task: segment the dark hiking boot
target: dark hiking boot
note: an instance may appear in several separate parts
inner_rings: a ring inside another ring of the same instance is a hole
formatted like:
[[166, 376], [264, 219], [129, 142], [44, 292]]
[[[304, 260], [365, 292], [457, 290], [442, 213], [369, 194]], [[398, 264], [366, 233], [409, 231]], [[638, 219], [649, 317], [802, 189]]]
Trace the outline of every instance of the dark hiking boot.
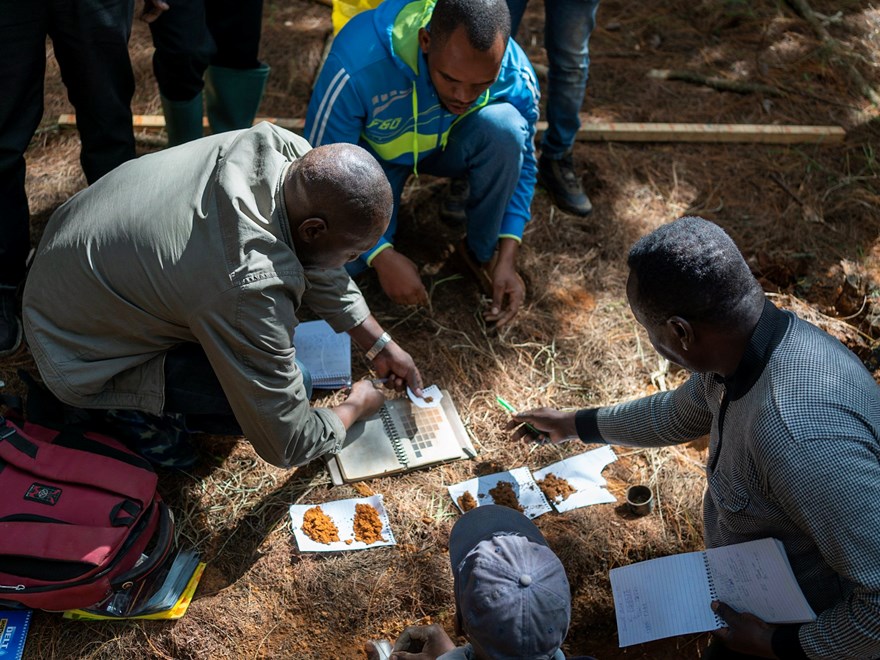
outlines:
[[538, 165], [538, 180], [549, 194], [553, 203], [561, 210], [579, 216], [588, 216], [592, 210], [592, 204], [583, 189], [581, 180], [574, 169], [571, 151], [560, 159], [554, 160], [541, 155]]
[[197, 462], [197, 455], [190, 442], [183, 414], [169, 413], [158, 416], [134, 410], [107, 410], [105, 421], [110, 428], [108, 432], [145, 458], [155, 466], [174, 469], [186, 469], [191, 467]]
[[442, 221], [451, 226], [455, 226], [464, 225], [467, 220], [466, 210], [469, 197], [469, 185], [467, 179], [463, 178], [450, 179], [448, 190], [441, 203], [440, 216]]
[[0, 285], [0, 358], [13, 354], [20, 347], [22, 340], [22, 328], [21, 323], [16, 313], [16, 287]]

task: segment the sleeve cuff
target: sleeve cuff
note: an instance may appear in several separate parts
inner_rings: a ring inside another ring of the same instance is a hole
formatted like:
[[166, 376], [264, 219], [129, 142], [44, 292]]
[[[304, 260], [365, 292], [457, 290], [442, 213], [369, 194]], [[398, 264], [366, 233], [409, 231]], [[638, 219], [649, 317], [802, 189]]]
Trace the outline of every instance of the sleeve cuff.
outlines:
[[499, 236], [510, 237], [520, 241], [524, 231], [528, 218], [518, 215], [510, 213], [505, 213], [500, 227]]
[[808, 658], [801, 645], [799, 638], [799, 632], [801, 624], [779, 625], [774, 631], [771, 640], [771, 647], [775, 656], [786, 660], [807, 660]]
[[379, 239], [379, 240], [376, 246], [370, 250], [364, 253], [363, 257], [368, 267], [371, 266], [374, 258], [385, 249], [393, 247], [393, 245], [383, 237]]
[[575, 418], [576, 429], [579, 437], [583, 442], [590, 443], [600, 443], [607, 444], [600, 434], [598, 423], [598, 408], [582, 409], [577, 412]]
[[337, 333], [347, 332], [363, 323], [369, 316], [371, 312], [364, 298], [360, 297], [346, 308], [344, 311], [331, 317], [324, 317], [324, 319], [332, 328]]

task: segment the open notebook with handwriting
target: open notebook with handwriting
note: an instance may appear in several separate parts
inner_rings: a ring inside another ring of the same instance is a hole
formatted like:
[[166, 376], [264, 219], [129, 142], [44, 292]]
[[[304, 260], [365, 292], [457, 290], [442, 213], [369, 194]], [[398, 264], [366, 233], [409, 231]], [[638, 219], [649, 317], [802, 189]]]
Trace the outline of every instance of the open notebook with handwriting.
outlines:
[[620, 647], [678, 635], [715, 630], [726, 625], [710, 608], [711, 601], [718, 600], [741, 612], [750, 612], [766, 622], [778, 624], [808, 622], [816, 618], [799, 587], [781, 542], [771, 537], [748, 542], [654, 559], [612, 569], [610, 575], [617, 622]]

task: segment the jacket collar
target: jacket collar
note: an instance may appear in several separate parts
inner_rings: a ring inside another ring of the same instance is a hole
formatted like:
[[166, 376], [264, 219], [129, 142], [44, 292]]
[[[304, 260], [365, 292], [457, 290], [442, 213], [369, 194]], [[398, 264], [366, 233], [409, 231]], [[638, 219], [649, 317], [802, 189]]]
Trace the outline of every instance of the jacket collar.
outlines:
[[789, 321], [788, 316], [765, 298], [763, 311], [746, 347], [744, 354], [734, 374], [727, 378], [715, 375], [716, 381], [725, 386], [728, 393], [729, 400], [735, 400], [744, 396], [755, 384], [763, 372], [770, 359], [774, 350], [778, 346], [788, 327]]

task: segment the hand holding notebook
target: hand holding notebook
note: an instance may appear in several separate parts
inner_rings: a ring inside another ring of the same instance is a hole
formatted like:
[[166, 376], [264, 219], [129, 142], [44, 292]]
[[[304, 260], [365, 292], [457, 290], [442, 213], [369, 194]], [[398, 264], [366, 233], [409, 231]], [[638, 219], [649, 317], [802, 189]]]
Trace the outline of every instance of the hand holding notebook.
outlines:
[[377, 414], [357, 422], [348, 430], [344, 444], [338, 453], [326, 459], [333, 483], [337, 485], [376, 477], [402, 473], [415, 469], [477, 455], [448, 393], [441, 390], [440, 404], [433, 407], [417, 407], [408, 398], [388, 399]]
[[719, 600], [741, 612], [748, 612], [769, 623], [794, 623], [814, 620], [816, 616], [803, 595], [793, 573], [781, 542], [772, 537], [748, 542], [654, 559], [612, 569], [610, 575], [618, 627], [619, 643], [621, 647], [677, 635], [714, 630], [724, 627], [724, 623], [711, 609], [711, 602]]

